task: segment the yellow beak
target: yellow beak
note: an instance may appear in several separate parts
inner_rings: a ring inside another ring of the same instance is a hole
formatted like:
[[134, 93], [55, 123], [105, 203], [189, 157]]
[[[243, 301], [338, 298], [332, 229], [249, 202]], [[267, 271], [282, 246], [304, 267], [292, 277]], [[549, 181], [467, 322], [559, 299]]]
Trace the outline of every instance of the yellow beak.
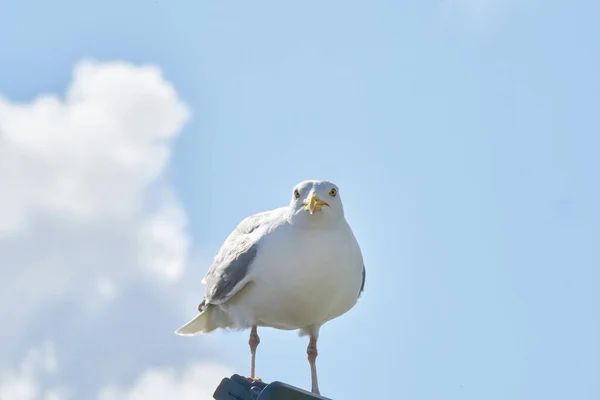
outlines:
[[321, 200], [313, 193], [311, 193], [311, 194], [303, 203], [305, 206], [308, 212], [312, 215], [316, 211], [321, 211], [323, 206], [328, 204], [325, 202]]

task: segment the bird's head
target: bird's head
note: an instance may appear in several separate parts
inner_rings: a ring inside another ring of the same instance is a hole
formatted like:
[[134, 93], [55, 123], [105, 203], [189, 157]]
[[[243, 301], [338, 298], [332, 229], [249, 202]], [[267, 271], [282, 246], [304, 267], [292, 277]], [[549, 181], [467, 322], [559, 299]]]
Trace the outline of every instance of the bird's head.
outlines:
[[297, 184], [293, 189], [292, 194], [292, 198], [289, 206], [292, 216], [292, 222], [310, 225], [318, 225], [332, 222], [336, 222], [344, 218], [344, 211], [338, 187], [331, 182], [325, 181], [308, 180]]

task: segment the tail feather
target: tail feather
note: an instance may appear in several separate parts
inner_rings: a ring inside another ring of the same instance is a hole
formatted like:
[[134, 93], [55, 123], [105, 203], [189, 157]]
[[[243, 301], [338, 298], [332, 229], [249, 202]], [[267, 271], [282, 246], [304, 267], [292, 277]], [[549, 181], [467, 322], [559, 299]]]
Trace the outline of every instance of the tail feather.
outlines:
[[231, 325], [231, 322], [225, 313], [224, 313], [219, 309], [212, 306], [208, 306], [198, 315], [193, 319], [178, 329], [175, 333], [181, 336], [194, 336], [210, 332], [218, 328], [223, 328]]

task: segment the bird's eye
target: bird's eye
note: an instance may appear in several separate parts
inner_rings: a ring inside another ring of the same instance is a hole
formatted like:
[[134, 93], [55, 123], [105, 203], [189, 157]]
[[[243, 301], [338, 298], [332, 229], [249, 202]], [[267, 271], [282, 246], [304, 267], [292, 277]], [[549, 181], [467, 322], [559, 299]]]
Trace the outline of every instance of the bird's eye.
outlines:
[[295, 188], [294, 193], [294, 198], [296, 199], [300, 198], [300, 193], [297, 188], [296, 190]]
[[334, 188], [332, 188], [329, 193], [330, 196], [335, 197], [337, 194], [337, 190]]

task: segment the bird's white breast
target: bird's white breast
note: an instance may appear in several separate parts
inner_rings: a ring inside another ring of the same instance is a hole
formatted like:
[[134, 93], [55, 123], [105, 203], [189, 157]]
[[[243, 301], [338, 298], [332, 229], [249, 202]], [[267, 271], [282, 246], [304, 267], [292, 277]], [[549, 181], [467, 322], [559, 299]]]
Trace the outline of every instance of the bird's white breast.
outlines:
[[320, 327], [324, 323], [343, 314], [355, 305], [361, 287], [363, 262], [359, 246], [346, 220], [334, 226], [325, 228], [297, 228], [287, 224], [281, 225], [260, 243], [260, 247], [251, 269], [251, 282], [243, 291], [237, 299], [233, 299], [228, 306], [228, 314], [241, 325], [247, 325], [250, 318], [262, 325], [283, 329], [300, 329], [312, 326]]

